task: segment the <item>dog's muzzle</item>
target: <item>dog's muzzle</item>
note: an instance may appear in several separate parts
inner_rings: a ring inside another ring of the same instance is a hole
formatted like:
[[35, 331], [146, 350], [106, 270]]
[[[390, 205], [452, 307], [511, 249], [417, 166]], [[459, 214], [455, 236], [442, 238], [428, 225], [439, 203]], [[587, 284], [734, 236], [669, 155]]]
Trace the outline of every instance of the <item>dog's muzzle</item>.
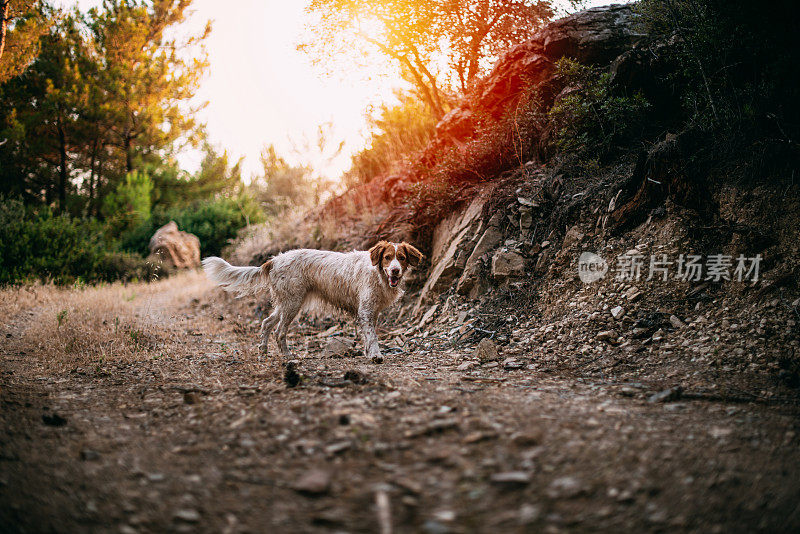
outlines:
[[400, 277], [399, 274], [390, 273], [388, 276], [388, 282], [390, 287], [397, 287], [400, 281]]

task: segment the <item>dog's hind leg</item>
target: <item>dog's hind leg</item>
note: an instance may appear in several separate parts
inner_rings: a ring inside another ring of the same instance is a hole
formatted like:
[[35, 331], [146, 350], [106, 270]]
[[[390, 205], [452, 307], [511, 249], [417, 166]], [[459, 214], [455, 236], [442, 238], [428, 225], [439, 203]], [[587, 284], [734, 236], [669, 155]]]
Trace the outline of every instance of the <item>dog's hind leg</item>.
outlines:
[[287, 343], [286, 338], [289, 326], [299, 312], [302, 306], [303, 300], [294, 298], [294, 299], [283, 301], [280, 308], [280, 321], [277, 326], [276, 335], [278, 346], [283, 356], [287, 357], [291, 356]]
[[261, 353], [265, 356], [267, 356], [269, 351], [268, 347], [269, 337], [273, 329], [280, 319], [280, 313], [279, 308], [276, 307], [269, 316], [262, 321], [261, 326], [261, 334], [262, 340], [259, 346]]

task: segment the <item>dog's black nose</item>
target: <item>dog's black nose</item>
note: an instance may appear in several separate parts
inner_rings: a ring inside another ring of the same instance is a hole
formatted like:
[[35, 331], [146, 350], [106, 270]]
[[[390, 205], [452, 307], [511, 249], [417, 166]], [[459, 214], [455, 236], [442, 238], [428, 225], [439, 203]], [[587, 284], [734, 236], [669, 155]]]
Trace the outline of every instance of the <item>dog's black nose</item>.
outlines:
[[397, 277], [400, 275], [400, 270], [398, 269], [391, 269], [390, 272], [391, 275]]

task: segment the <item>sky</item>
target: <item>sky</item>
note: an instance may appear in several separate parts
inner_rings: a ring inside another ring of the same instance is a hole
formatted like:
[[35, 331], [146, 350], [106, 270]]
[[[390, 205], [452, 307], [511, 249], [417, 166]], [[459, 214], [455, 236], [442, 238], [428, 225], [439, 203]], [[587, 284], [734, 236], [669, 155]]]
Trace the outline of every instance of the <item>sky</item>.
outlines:
[[[327, 176], [335, 178], [349, 167], [350, 156], [364, 146], [369, 134], [364, 113], [368, 106], [393, 101], [392, 89], [404, 83], [381, 65], [372, 71], [344, 72], [327, 75], [296, 47], [306, 34], [304, 8], [307, 2], [303, 0], [193, 0], [193, 14], [184, 25], [187, 32], [198, 33], [210, 19], [214, 28], [206, 43], [210, 66], [196, 99], [208, 102], [208, 106], [200, 112], [199, 120], [205, 122], [212, 143], [228, 152], [234, 161], [243, 156], [243, 176], [247, 179], [260, 169], [259, 155], [266, 144], [275, 144], [278, 153], [294, 164], [310, 163]], [[296, 154], [294, 147], [303, 145], [303, 139], [313, 139], [318, 126], [324, 123], [332, 123], [332, 140], [346, 142], [339, 157], [329, 163], [311, 154]], [[56, 0], [57, 4], [67, 8], [77, 5], [83, 10], [103, 4], [101, 0]], [[186, 170], [195, 170], [200, 160], [200, 153], [189, 151], [178, 159]], [[587, 5], [602, 5], [610, 2], [593, 0]]]

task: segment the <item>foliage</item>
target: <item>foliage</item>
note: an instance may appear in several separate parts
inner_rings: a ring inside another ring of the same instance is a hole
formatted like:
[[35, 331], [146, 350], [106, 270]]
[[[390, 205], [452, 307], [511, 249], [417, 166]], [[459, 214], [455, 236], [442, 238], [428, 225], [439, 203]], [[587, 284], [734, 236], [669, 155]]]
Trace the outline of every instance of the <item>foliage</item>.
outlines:
[[671, 38], [674, 45], [670, 48], [678, 67], [671, 75], [671, 84], [679, 88], [687, 122], [692, 126], [707, 130], [718, 130], [720, 138], [743, 141], [762, 136], [774, 137], [782, 143], [796, 137], [800, 120], [800, 81], [797, 68], [798, 60], [796, 3], [791, 0], [781, 0], [765, 5], [747, 0], [731, 0], [723, 3], [718, 0], [643, 0], [637, 5], [645, 31], [651, 35]]
[[398, 93], [399, 103], [394, 106], [382, 105], [368, 117], [369, 123], [373, 130], [368, 146], [352, 157], [352, 166], [346, 177], [351, 185], [366, 182], [376, 176], [395, 170], [398, 165], [407, 161], [410, 157], [423, 149], [427, 144], [435, 131], [436, 121], [427, 108], [409, 93]]
[[150, 217], [151, 205], [151, 195], [153, 184], [149, 176], [143, 172], [134, 171], [127, 174], [125, 180], [117, 186], [116, 190], [105, 197], [102, 210], [107, 222], [111, 227], [114, 235], [118, 235], [122, 231], [129, 229], [142, 223]]
[[202, 255], [218, 255], [229, 242], [236, 237], [238, 232], [246, 226], [263, 222], [264, 216], [254, 199], [245, 193], [233, 196], [206, 200], [200, 200], [188, 205], [165, 208], [158, 206], [154, 208], [151, 217], [122, 235], [121, 240], [122, 248], [127, 251], [144, 255], [148, 253], [149, 240], [156, 230], [171, 220], [176, 222], [180, 230], [194, 234], [200, 239]]
[[375, 54], [390, 62], [411, 85], [420, 100], [426, 104], [434, 117], [439, 120], [450, 106], [455, 91], [466, 91], [479, 76], [491, 65], [497, 54], [511, 44], [521, 41], [553, 15], [551, 0], [313, 0], [306, 9], [314, 19], [314, 33], [309, 42], [299, 46], [318, 58], [345, 57], [351, 62]]
[[86, 282], [109, 281], [120, 279], [149, 279], [155, 272], [154, 267], [147, 264], [142, 257], [119, 253], [106, 241], [104, 227], [95, 220], [70, 217], [66, 214], [56, 215], [48, 208], [33, 209], [25, 206], [19, 199], [0, 198], [0, 284], [16, 283], [36, 279], [47, 280], [62, 284], [80, 281]]
[[[1, 0], [0, 5], [0, 23], [5, 31], [4, 35], [0, 35], [0, 83], [20, 74], [26, 69], [35, 58], [38, 52], [39, 40], [47, 31], [48, 20], [50, 15], [45, 5], [39, 0]], [[2, 12], [3, 7], [7, 12]]]
[[607, 156], [619, 148], [622, 144], [631, 140], [641, 134], [649, 104], [642, 95], [622, 96], [613, 94], [609, 83], [610, 74], [582, 64], [567, 58], [563, 58], [556, 63], [556, 72], [570, 92], [556, 101], [547, 113], [557, 131], [555, 142], [558, 149], [562, 154], [584, 161]]
[[171, 160], [174, 153], [188, 143], [200, 143], [203, 127], [195, 121], [195, 114], [200, 106], [193, 99], [207, 65], [201, 43], [208, 33], [208, 27], [198, 35], [183, 38], [184, 32], [174, 31], [184, 18], [191, 2], [170, 0], [106, 0], [101, 8], [92, 8], [88, 13], [47, 10], [46, 30], [38, 43], [39, 53], [22, 75], [12, 76], [0, 85], [0, 139], [8, 139], [0, 151], [0, 192], [22, 196], [28, 204], [58, 205], [60, 211], [71, 207], [73, 215], [102, 215], [102, 198], [115, 191], [129, 172], [136, 170], [148, 172], [154, 180], [157, 174], [147, 167]]

